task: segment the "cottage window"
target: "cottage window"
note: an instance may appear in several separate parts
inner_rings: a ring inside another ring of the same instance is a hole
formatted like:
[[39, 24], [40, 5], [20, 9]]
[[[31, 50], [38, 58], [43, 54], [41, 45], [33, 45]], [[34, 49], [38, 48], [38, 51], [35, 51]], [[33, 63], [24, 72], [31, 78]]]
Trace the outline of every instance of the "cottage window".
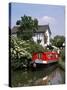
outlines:
[[47, 39], [48, 37], [46, 33], [44, 36], [44, 43], [47, 43]]
[[39, 32], [37, 35], [37, 43], [41, 43], [41, 34]]

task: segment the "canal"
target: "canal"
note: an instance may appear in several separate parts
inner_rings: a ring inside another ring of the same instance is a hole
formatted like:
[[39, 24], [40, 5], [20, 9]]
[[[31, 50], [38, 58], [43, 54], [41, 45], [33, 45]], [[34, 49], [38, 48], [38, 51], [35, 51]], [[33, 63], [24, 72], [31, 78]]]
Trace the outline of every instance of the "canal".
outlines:
[[45, 85], [53, 85], [64, 84], [65, 82], [65, 71], [60, 68], [57, 63], [53, 63], [55, 64], [46, 65], [43, 67], [36, 68], [35, 70], [31, 69], [27, 70], [27, 69], [24, 70], [20, 70], [12, 71], [11, 76], [11, 81], [12, 87], [28, 86], [32, 86]]

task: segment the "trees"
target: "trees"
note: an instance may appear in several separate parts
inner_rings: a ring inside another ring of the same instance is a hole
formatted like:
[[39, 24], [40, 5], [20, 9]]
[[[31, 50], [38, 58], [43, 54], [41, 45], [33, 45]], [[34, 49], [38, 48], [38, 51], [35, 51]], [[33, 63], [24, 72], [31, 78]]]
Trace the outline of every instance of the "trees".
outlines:
[[57, 35], [52, 39], [51, 40], [52, 45], [53, 45], [57, 47], [62, 47], [62, 46], [65, 41], [65, 37], [63, 36]]
[[25, 16], [21, 17], [21, 20], [17, 20], [16, 25], [19, 25], [18, 32], [17, 31], [17, 36], [23, 39], [24, 40], [28, 40], [32, 38], [33, 30], [34, 30], [38, 28], [38, 20], [36, 19], [32, 19], [32, 17], [24, 15]]

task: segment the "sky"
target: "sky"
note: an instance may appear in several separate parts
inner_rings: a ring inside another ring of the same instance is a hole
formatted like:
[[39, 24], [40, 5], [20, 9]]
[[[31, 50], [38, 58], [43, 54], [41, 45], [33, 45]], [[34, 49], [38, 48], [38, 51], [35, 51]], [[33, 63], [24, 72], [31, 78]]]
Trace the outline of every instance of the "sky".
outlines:
[[38, 19], [38, 24], [40, 25], [44, 25], [49, 24], [50, 29], [52, 34], [51, 37], [53, 37], [57, 35], [65, 35], [65, 6], [52, 5], [40, 4], [32, 4], [18, 3], [12, 3], [11, 6], [11, 28], [16, 25], [16, 21], [21, 19], [21, 16], [24, 16], [24, 14], [28, 16], [31, 16], [33, 19], [36, 18]]

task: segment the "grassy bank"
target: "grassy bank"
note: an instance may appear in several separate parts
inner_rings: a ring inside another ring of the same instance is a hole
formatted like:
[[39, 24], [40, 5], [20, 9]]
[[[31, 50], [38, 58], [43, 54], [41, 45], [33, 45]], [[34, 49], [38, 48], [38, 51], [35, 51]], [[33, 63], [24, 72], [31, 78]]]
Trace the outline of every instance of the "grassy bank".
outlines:
[[65, 69], [65, 63], [61, 58], [58, 62], [60, 69], [61, 67], [64, 71]]
[[60, 67], [65, 70], [65, 48], [64, 48], [62, 49], [61, 49], [60, 53], [60, 57], [59, 62], [58, 62]]

